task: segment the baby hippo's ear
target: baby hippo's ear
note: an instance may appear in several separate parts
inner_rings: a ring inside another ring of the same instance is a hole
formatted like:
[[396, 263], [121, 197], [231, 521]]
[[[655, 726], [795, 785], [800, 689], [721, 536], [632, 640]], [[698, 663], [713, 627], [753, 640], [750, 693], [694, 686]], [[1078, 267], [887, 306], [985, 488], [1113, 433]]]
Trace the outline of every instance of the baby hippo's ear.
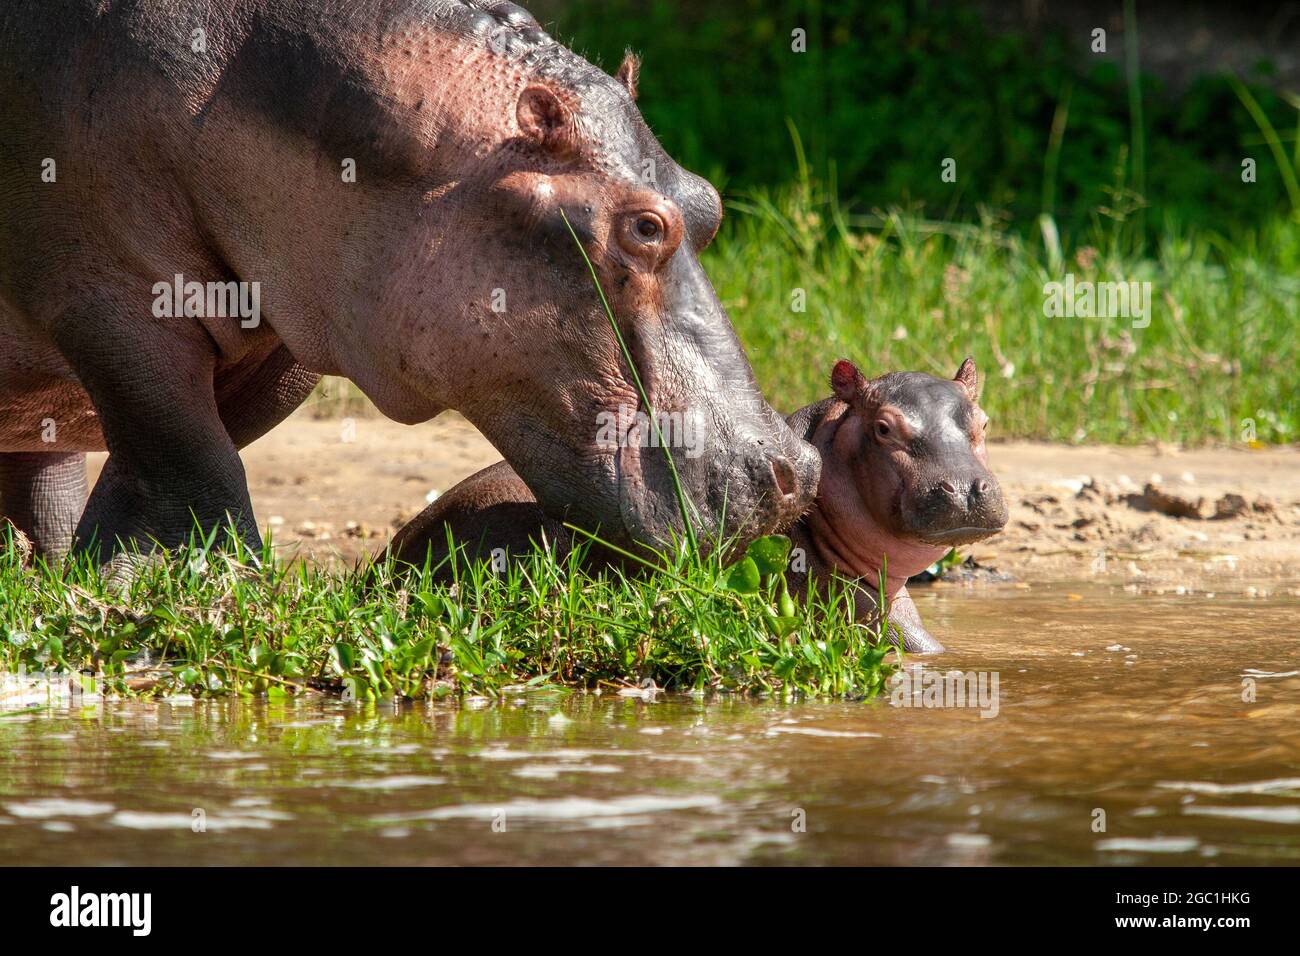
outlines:
[[967, 395], [972, 402], [977, 401], [977, 369], [973, 357], [967, 357], [957, 371], [954, 381], [962, 386]]
[[831, 383], [835, 396], [840, 400], [846, 403], [851, 404], [861, 396], [866, 387], [866, 382], [865, 378], [855, 365], [846, 359], [841, 359], [834, 365], [831, 376]]

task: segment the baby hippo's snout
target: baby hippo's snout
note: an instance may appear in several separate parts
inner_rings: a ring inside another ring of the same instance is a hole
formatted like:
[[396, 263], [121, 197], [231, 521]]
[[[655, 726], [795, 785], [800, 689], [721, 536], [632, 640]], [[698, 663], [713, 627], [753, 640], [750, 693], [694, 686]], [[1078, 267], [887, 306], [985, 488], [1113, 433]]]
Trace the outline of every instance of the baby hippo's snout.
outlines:
[[990, 473], [983, 471], [963, 476], [946, 475], [925, 495], [916, 512], [919, 536], [928, 543], [953, 546], [985, 539], [1003, 529], [1008, 517], [1007, 507], [998, 480]]
[[963, 506], [970, 511], [975, 512], [982, 508], [992, 499], [1001, 500], [1001, 493], [996, 481], [991, 475], [977, 477], [968, 481], [944, 479], [940, 482], [940, 490], [958, 506]]

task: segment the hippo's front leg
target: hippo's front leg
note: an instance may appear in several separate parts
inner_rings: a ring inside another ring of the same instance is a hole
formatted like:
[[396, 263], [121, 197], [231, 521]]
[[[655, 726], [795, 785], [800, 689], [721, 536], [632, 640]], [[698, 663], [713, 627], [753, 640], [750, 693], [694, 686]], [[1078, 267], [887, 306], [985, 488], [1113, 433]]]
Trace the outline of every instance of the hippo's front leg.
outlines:
[[197, 322], [185, 328], [183, 319], [164, 320], [180, 328], [156, 329], [146, 306], [140, 309], [77, 309], [62, 317], [54, 337], [93, 401], [110, 454], [76, 529], [76, 548], [93, 550], [99, 562], [109, 561], [125, 549], [149, 550], [156, 544], [170, 549], [186, 542], [197, 523], [204, 531], [226, 524], [228, 514], [245, 543], [260, 548], [242, 463], [221, 419], [212, 386], [215, 360], [211, 343]]
[[889, 623], [901, 633], [904, 652], [911, 654], [935, 654], [944, 652], [944, 646], [928, 632], [921, 622], [920, 615], [905, 586], [894, 598], [891, 603], [888, 617]]

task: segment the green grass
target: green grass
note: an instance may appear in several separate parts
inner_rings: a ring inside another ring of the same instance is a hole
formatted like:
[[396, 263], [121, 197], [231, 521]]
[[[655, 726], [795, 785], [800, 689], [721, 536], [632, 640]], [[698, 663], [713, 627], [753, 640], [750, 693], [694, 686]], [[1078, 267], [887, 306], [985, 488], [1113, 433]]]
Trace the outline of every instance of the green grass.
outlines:
[[878, 628], [854, 623], [839, 594], [794, 607], [773, 569], [784, 565], [786, 538], [764, 538], [734, 570], [684, 547], [665, 557], [662, 571], [640, 575], [581, 570], [581, 548], [561, 562], [539, 548], [495, 574], [488, 564], [456, 560], [453, 584], [434, 583], [428, 568], [395, 577], [390, 566], [333, 572], [279, 560], [269, 544], [255, 556], [235, 542], [214, 549], [213, 537], [143, 567], [129, 584], [113, 584], [80, 558], [60, 567], [24, 564], [22, 551], [6, 530], [0, 533], [0, 670], [79, 672], [96, 675], [97, 687], [119, 695], [278, 696], [318, 692], [368, 699], [494, 696], [519, 685], [607, 688], [653, 679], [659, 687], [794, 696], [875, 696], [895, 669], [897, 659]]
[[[829, 395], [829, 368], [838, 357], [852, 358], [868, 373], [916, 369], [950, 377], [966, 354], [975, 356], [984, 382], [982, 398], [995, 437], [1134, 444], [1158, 440], [1187, 444], [1287, 444], [1300, 439], [1300, 227], [1280, 217], [1257, 231], [1229, 239], [1215, 233], [1168, 229], [1147, 237], [1154, 252], [1142, 255], [1119, 204], [1097, 213], [1092, 233], [1079, 246], [1064, 249], [1003, 230], [998, 220], [969, 224], [926, 220], [900, 208], [865, 214], [848, 212], [813, 184], [740, 196], [730, 202], [723, 229], [702, 260], [748, 353], [766, 398], [784, 414]], [[1135, 330], [1128, 319], [1045, 318], [1043, 286], [1070, 271], [1079, 279], [1152, 281], [1151, 325]], [[316, 415], [376, 414], [352, 384], [335, 379], [324, 382], [310, 403]], [[791, 311], [794, 289], [806, 292], [806, 312]]]
[[[952, 376], [964, 355], [974, 355], [984, 378], [982, 404], [993, 420], [993, 435], [1075, 442], [1290, 443], [1300, 434], [1297, 370], [1300, 366], [1300, 227], [1282, 217], [1230, 240], [1214, 232], [1148, 228], [1143, 242], [1131, 214], [1135, 205], [1121, 182], [1114, 185], [1114, 203], [1096, 212], [1091, 232], [1074, 248], [1060, 249], [1050, 228], [1042, 240], [1021, 237], [992, 216], [973, 224], [927, 220], [900, 208], [859, 214], [839, 206], [835, 190], [809, 182], [805, 169], [800, 181], [784, 190], [754, 192], [732, 200], [724, 228], [703, 262], [736, 327], [769, 402], [786, 413], [829, 394], [829, 369], [837, 357], [851, 357], [869, 374], [902, 369]], [[1150, 326], [1136, 329], [1126, 318], [1049, 318], [1044, 315], [1044, 285], [1071, 272], [1078, 281], [1151, 281]], [[796, 288], [806, 295], [806, 312], [793, 311]]]

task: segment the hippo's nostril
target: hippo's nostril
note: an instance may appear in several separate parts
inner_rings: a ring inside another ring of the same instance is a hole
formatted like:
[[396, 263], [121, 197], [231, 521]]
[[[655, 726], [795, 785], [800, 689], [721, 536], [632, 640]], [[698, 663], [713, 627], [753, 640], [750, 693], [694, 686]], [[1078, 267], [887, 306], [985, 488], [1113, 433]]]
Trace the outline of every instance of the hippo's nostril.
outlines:
[[940, 488], [949, 495], [956, 495], [957, 489], [953, 482], [946, 479], [940, 482]]
[[991, 482], [987, 479], [979, 479], [975, 484], [974, 489], [975, 495], [982, 497], [987, 495], [991, 488]]
[[792, 465], [785, 457], [769, 455], [768, 458], [777, 493], [784, 498], [788, 498], [798, 494], [798, 480]]

